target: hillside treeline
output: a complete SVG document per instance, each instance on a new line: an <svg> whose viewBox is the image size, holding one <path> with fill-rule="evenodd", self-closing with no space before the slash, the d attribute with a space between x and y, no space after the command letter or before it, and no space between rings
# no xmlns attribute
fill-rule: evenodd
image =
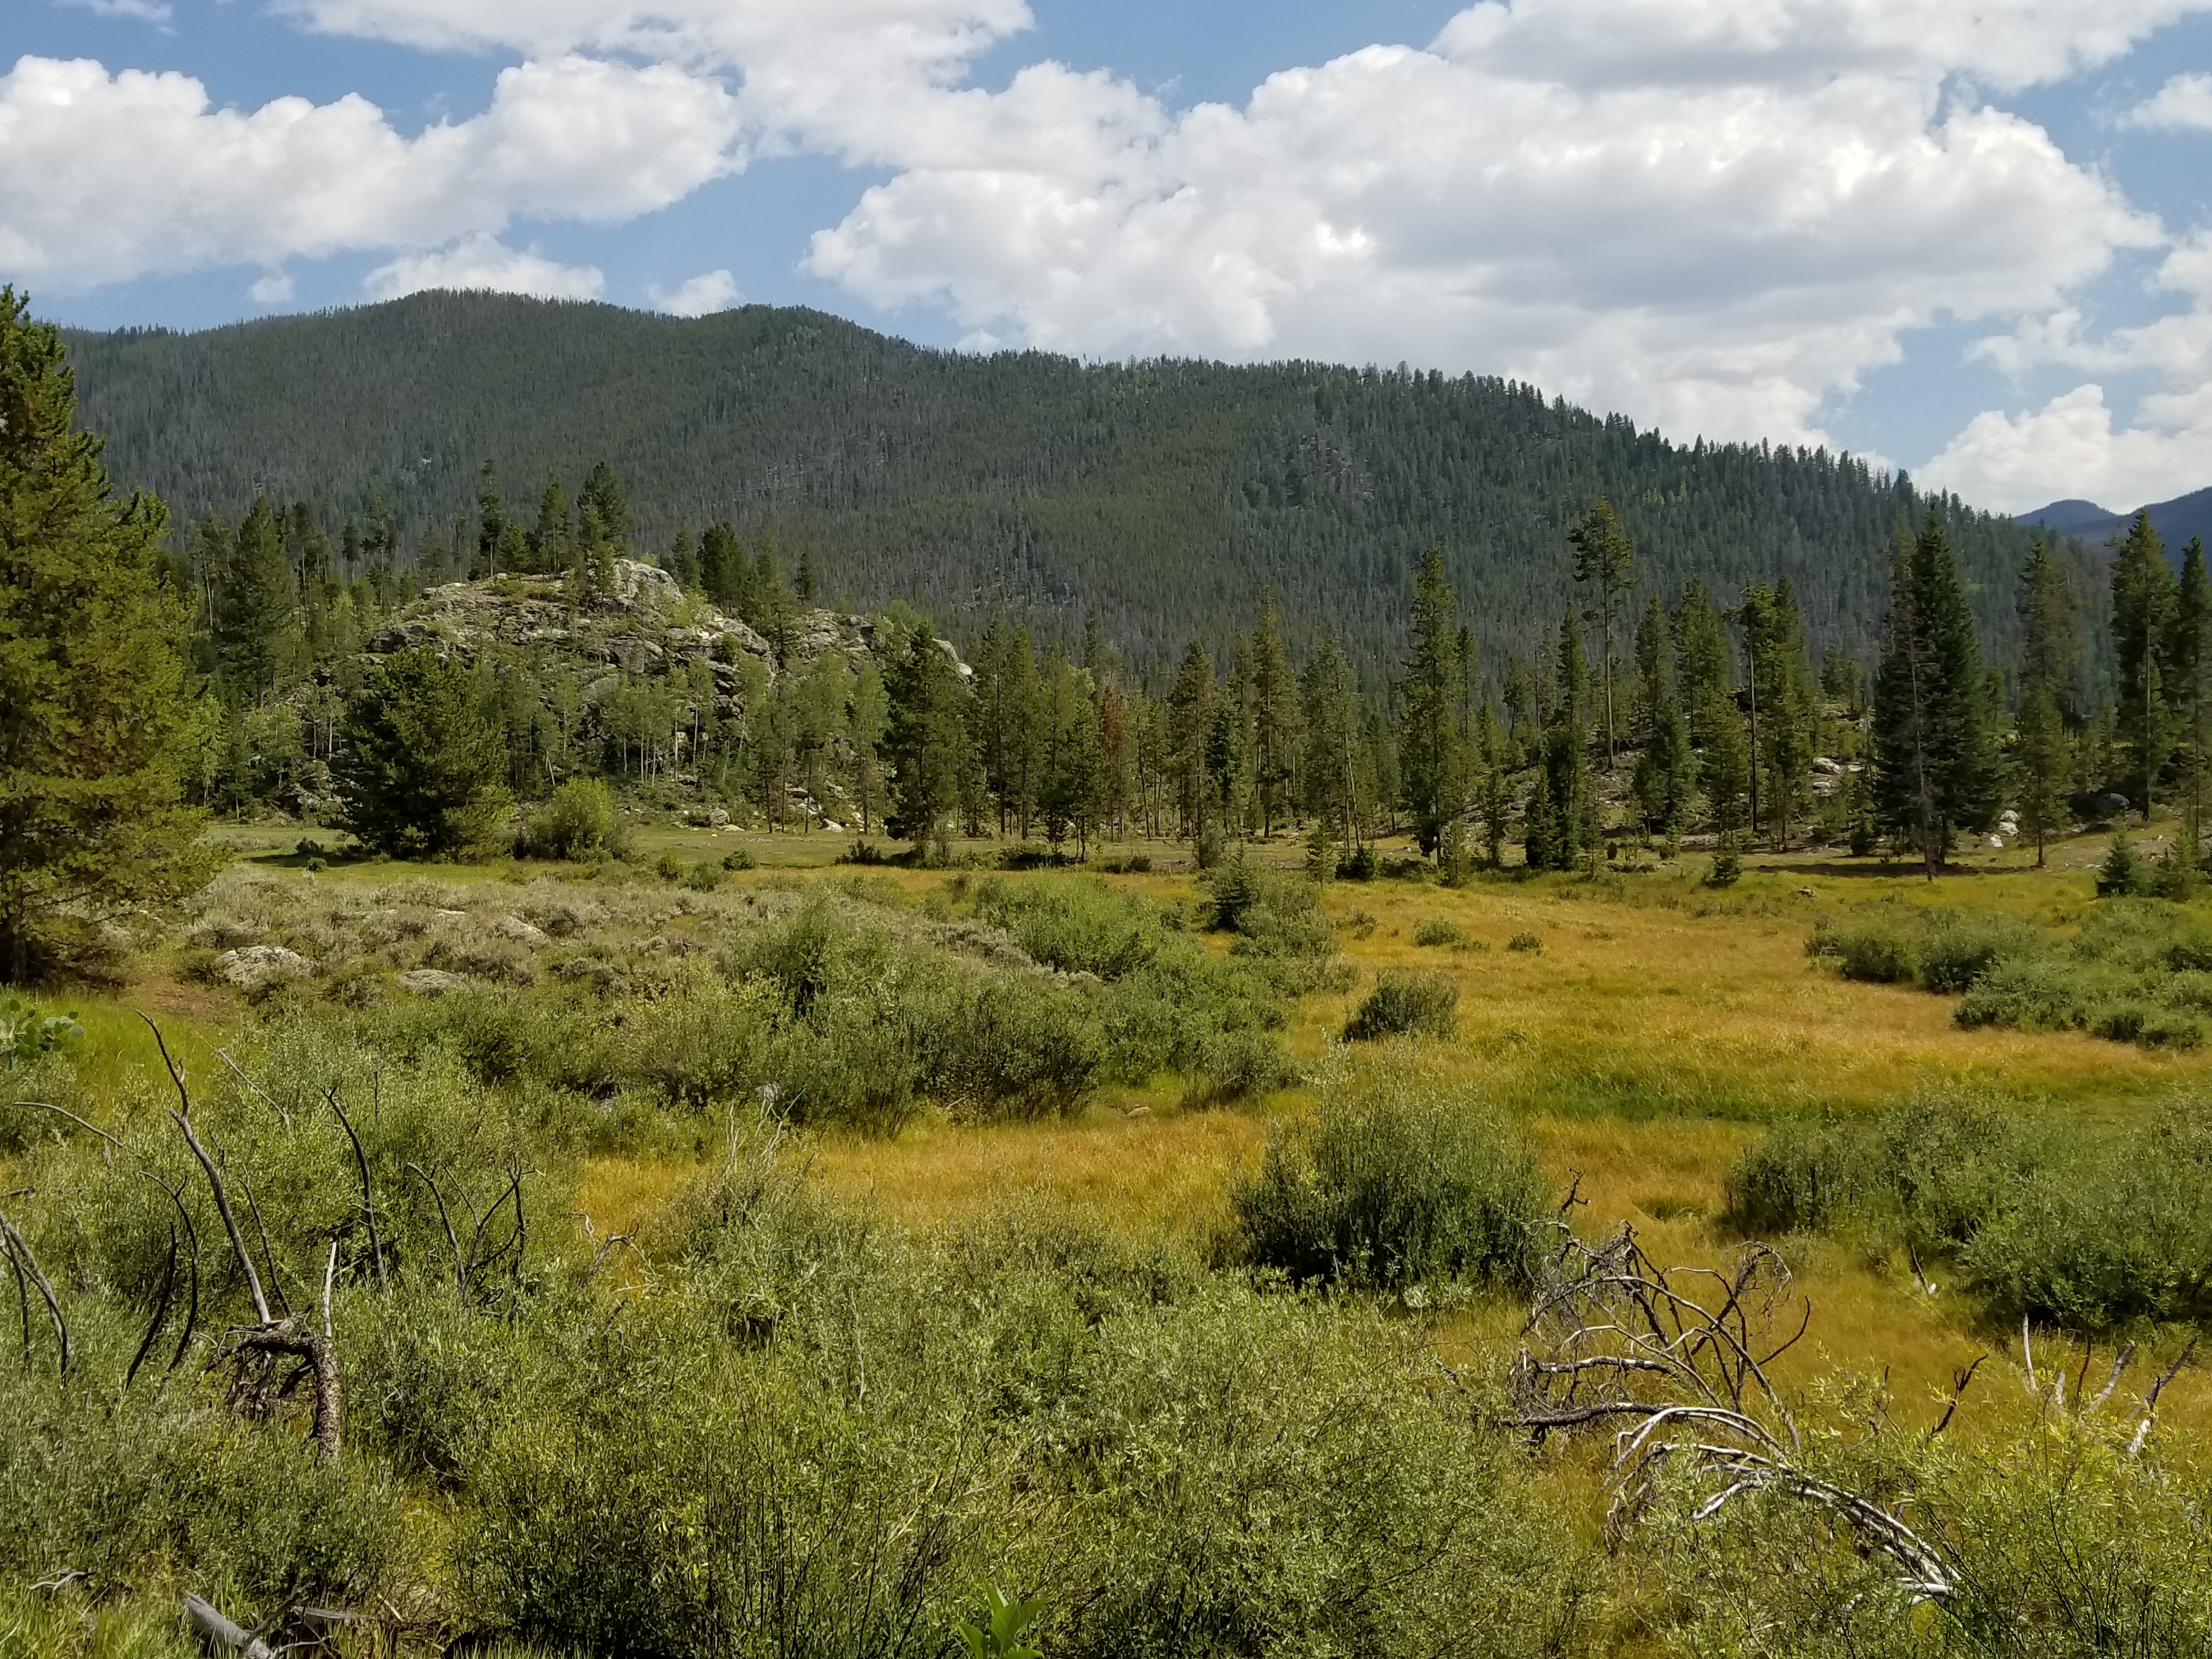
<svg viewBox="0 0 2212 1659"><path fill-rule="evenodd" d="M88 424L106 434L118 483L158 493L186 524L212 511L236 520L258 496L310 502L334 544L428 580L463 569L486 461L506 495L529 506L552 475L573 480L602 458L631 485L644 548L726 520L749 546L772 537L789 568L808 561L828 596L857 609L903 599L928 611L964 646L995 616L1070 650L1088 610L1138 670L1164 681L1194 634L1221 657L1262 586L1273 589L1295 647L1333 632L1362 682L1379 688L1403 647L1403 592L1420 550L1439 548L1484 659L1500 672L1510 649L1548 627L1570 595L1559 552L1569 527L1603 495L1641 549L1650 587L1674 603L1693 574L1726 599L1755 580L1790 577L1812 642L1871 659L1888 590L1882 549L1940 504L1994 661L2011 666L2021 632L2008 595L2029 532L1844 456L1766 446L1678 444L1496 378L1293 362L1249 367L1169 361L1091 365L1036 351L981 356L925 349L811 311L751 307L688 322L589 305L428 293L386 305L181 335L158 330L69 336ZM2089 593L2102 585L2095 555L2071 545L2061 556Z"/></svg>

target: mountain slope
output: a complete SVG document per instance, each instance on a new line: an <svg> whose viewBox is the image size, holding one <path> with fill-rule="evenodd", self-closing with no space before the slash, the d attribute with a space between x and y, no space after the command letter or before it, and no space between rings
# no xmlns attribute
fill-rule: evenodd
<svg viewBox="0 0 2212 1659"><path fill-rule="evenodd" d="M2083 538L2100 543L2124 532L2134 514L2115 514L2092 502L2071 499L2054 502L2029 513L2015 515L2016 523L2045 528L2059 535ZM2149 505L2145 508L2170 551L2177 556L2191 538L2197 538L2212 541L2212 486L2168 501Z"/></svg>
<svg viewBox="0 0 2212 1659"><path fill-rule="evenodd" d="M471 534L479 465L494 459L513 508L530 514L550 471L574 485L593 459L608 459L627 483L647 552L677 529L728 517L748 539L772 531L789 567L810 555L830 599L853 605L908 597L964 638L999 612L1065 639L1094 607L1124 651L1143 664L1170 660L1194 633L1218 649L1272 584L1295 635L1335 629L1371 677L1396 656L1412 556L1441 545L1492 671L1510 648L1540 651L1571 591L1566 529L1601 494L1612 496L1640 549L1648 590L1672 597L1693 573L1729 598L1749 580L1790 575L1817 640L1868 653L1878 633L1893 537L1928 509L1912 489L1846 457L1738 446L1678 446L1501 380L1292 363L1249 367L1175 362L1091 366L1036 352L981 357L926 350L815 312L751 307L686 322L608 307L480 295L423 294L386 305L181 335L156 331L70 335L86 423L108 434L117 481L159 491L184 515L241 512L257 489L354 516L390 514L404 544ZM2012 584L2031 532L1953 503L1954 532L1984 629L2002 658L2017 629Z"/></svg>

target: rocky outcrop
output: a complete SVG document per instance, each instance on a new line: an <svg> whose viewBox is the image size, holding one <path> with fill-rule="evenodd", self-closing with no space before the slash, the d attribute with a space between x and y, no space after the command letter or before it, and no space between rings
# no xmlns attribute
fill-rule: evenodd
<svg viewBox="0 0 2212 1659"><path fill-rule="evenodd" d="M281 945L258 945L228 951L216 959L212 968L214 975L226 984L247 992L263 991L283 983L301 981L311 977L315 970L312 961L297 952Z"/></svg>

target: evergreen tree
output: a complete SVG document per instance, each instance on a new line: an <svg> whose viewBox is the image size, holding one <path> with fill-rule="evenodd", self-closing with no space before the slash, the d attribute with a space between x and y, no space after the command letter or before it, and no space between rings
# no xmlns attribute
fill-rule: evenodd
<svg viewBox="0 0 2212 1659"><path fill-rule="evenodd" d="M1208 748L1214 727L1213 709L1217 690L1212 665L1200 642L1194 640L1188 648L1168 699L1168 765L1182 836L1202 847L1210 805Z"/></svg>
<svg viewBox="0 0 2212 1659"><path fill-rule="evenodd" d="M1297 753L1298 706L1297 683L1291 672L1280 636L1276 603L1272 590L1263 590L1258 618L1246 656L1251 713L1252 771L1263 837L1273 834L1278 817L1286 817Z"/></svg>
<svg viewBox="0 0 2212 1659"><path fill-rule="evenodd" d="M889 714L888 699L883 678L872 655L861 662L855 678L851 699L849 722L852 763L850 792L860 811L861 833L872 833L881 793L879 751L886 734Z"/></svg>
<svg viewBox="0 0 2212 1659"><path fill-rule="evenodd" d="M2137 801L2147 821L2171 750L2172 733L2160 659L2177 606L2173 577L2166 558L2163 542L2145 510L2137 513L2124 537L2118 540L2112 570L2112 641L2118 680L2116 710L2118 734L2131 763Z"/></svg>
<svg viewBox="0 0 2212 1659"><path fill-rule="evenodd" d="M574 537L568 500L557 477L550 476L541 499L535 526L528 538L529 569L541 573L567 572L574 565Z"/></svg>
<svg viewBox="0 0 2212 1659"><path fill-rule="evenodd" d="M596 513L602 533L618 548L626 548L633 532L632 518L626 495L613 469L603 459L593 464L577 501L579 515L587 510Z"/></svg>
<svg viewBox="0 0 2212 1659"><path fill-rule="evenodd" d="M278 690L289 664L296 621L294 583L280 526L266 497L258 497L231 541L229 562L216 590L215 641L219 678L228 696L253 703L264 702Z"/></svg>
<svg viewBox="0 0 2212 1659"><path fill-rule="evenodd" d="M1753 822L1754 831L1759 827L1761 775L1765 785L1765 817L1778 850L1787 846L1793 824L1806 805L1813 745L1814 694L1802 628L1791 586L1785 576L1772 590L1758 584L1747 592L1738 613L1746 633L1753 766Z"/></svg>
<svg viewBox="0 0 2212 1659"><path fill-rule="evenodd" d="M2025 829L2034 837L2038 869L2045 866L2046 838L2064 819L2069 750L2063 720L2056 698L2048 683L2039 682L2029 686L2016 718L2014 761L2014 792Z"/></svg>
<svg viewBox="0 0 2212 1659"><path fill-rule="evenodd" d="M2000 800L1999 775L1990 729L1986 680L1972 620L1942 520L1932 508L1923 531L1902 541L1893 563L1892 607L1877 678L1874 714L1873 799L1878 819L1921 850L1927 875L1933 879L1959 830L1985 830L1994 821Z"/></svg>
<svg viewBox="0 0 2212 1659"><path fill-rule="evenodd" d="M811 549L804 549L801 553L798 568L793 579L793 595L798 605L803 607L811 607L817 603L817 584Z"/></svg>
<svg viewBox="0 0 2212 1659"><path fill-rule="evenodd" d="M1676 624L1679 671L1686 720L1698 754L1697 773L1714 830L1726 837L1743 825L1748 807L1751 759L1742 717L1730 690L1728 646L1718 616L1700 581L1693 580L1685 591Z"/></svg>
<svg viewBox="0 0 2212 1659"><path fill-rule="evenodd" d="M363 843L392 857L452 858L489 843L507 798L503 786L507 762L500 724L482 705L477 680L465 666L443 659L430 647L417 647L392 655L348 704L334 775L343 807L343 824Z"/></svg>
<svg viewBox="0 0 2212 1659"><path fill-rule="evenodd" d="M1571 608L1562 618L1559 644L1557 678L1560 693L1546 734L1540 811L1548 815L1541 864L1561 870L1575 868L1603 840L1588 765L1589 725L1589 678L1578 618Z"/></svg>
<svg viewBox="0 0 2212 1659"><path fill-rule="evenodd" d="M723 614L743 618L751 611L751 564L736 533L727 522L717 522L702 533L700 547L701 582L708 598Z"/></svg>
<svg viewBox="0 0 2212 1659"><path fill-rule="evenodd" d="M2020 682L2023 693L2039 684L2048 690L2067 727L2075 728L2082 719L2081 654L2075 606L2068 590L2065 575L2055 560L2046 538L2038 536L2020 578L2022 646Z"/></svg>
<svg viewBox="0 0 2212 1659"><path fill-rule="evenodd" d="M2184 845L2189 849L2191 864L2203 839L2202 823L2212 708L2212 579L2209 579L2202 540L2193 537L2185 550L2166 649L2166 665L2161 679L2172 714L2183 782Z"/></svg>
<svg viewBox="0 0 2212 1659"><path fill-rule="evenodd" d="M1617 740L1613 696L1614 690L1613 619L1620 599L1637 580L1633 547L1608 501L1601 498L1587 517L1571 532L1570 539L1576 550L1574 580L1593 589L1592 619L1600 623L1604 719L1608 770L1617 763Z"/></svg>
<svg viewBox="0 0 2212 1659"><path fill-rule="evenodd" d="M474 554L467 574L472 580L488 579L500 573L499 560L507 522L503 501L496 485L494 463L486 459L480 470L478 492L478 529Z"/></svg>
<svg viewBox="0 0 2212 1659"><path fill-rule="evenodd" d="M1503 851L1510 826L1511 775L1507 762L1507 741L1495 705L1486 702L1482 709L1478 740L1479 770L1478 801L1482 817L1486 862L1494 870L1503 866Z"/></svg>
<svg viewBox="0 0 2212 1659"><path fill-rule="evenodd" d="M1445 580L1442 554L1433 547L1422 554L1408 629L1409 649L1406 676L1400 684L1401 708L1399 757L1401 795L1421 851L1432 854L1439 848L1445 824L1465 811L1462 738L1459 711L1463 692L1455 593Z"/></svg>
<svg viewBox="0 0 2212 1659"><path fill-rule="evenodd" d="M969 765L961 683L951 659L926 625L916 623L893 653L885 685L890 710L884 752L890 770L889 833L921 848L945 836L947 817L956 808Z"/></svg>
<svg viewBox="0 0 2212 1659"><path fill-rule="evenodd" d="M99 922L122 915L165 908L199 888L219 866L222 855L195 845L202 817L178 804L196 715L179 649L187 610L161 582L165 509L149 496L112 499L98 436L73 429L76 390L58 330L29 321L27 302L0 286L0 977L20 984L93 959Z"/></svg>
<svg viewBox="0 0 2212 1659"><path fill-rule="evenodd" d="M1314 819L1328 823L1347 845L1357 842L1359 833L1356 794L1359 720L1357 695L1351 668L1332 635L1310 659L1301 677L1302 722L1304 746L1300 772L1304 811Z"/></svg>
<svg viewBox="0 0 2212 1659"><path fill-rule="evenodd" d="M1055 850L1073 834L1085 857L1093 829L1099 761L1097 715L1087 678L1055 649L1049 654L1040 679L1040 756L1038 801L1039 817L1048 842Z"/></svg>

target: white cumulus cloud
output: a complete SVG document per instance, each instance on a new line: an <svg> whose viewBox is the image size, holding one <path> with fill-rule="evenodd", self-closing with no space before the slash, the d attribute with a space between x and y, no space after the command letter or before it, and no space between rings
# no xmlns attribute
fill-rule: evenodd
<svg viewBox="0 0 2212 1659"><path fill-rule="evenodd" d="M1901 353L1905 332L1949 317L2004 319L2048 310L2107 268L2115 249L2154 242L2158 227L2027 120L1946 94L1960 60L2021 80L2125 46L2130 28L2172 7L2057 8L2079 26L2027 49L2000 30L1957 27L1948 46L1908 27L1908 9L1874 3L1628 5L1620 0L1528 0L1462 13L1428 50L1380 46L1268 79L1242 109L1212 104L1175 114L1123 81L1045 64L1021 72L1003 93L949 92L927 126L905 138L906 167L813 241L811 267L881 306L942 303L975 335L1104 355L1159 352L1398 361L1507 374L1684 432L1820 441L1822 404Z"/></svg>
<svg viewBox="0 0 2212 1659"><path fill-rule="evenodd" d="M742 299L739 286L728 269L719 269L688 278L672 290L664 290L657 285L648 287L647 296L656 310L678 317L696 318L736 307Z"/></svg>
<svg viewBox="0 0 2212 1659"><path fill-rule="evenodd" d="M428 289L474 290L528 295L546 298L588 300L599 298L605 289L605 276L599 268L562 264L536 252L510 249L494 236L481 233L464 237L448 248L403 255L368 273L362 289L371 300L387 300Z"/></svg>
<svg viewBox="0 0 2212 1659"><path fill-rule="evenodd" d="M403 137L373 103L352 94L326 104L283 97L251 112L212 107L203 83L181 73L107 70L96 62L23 57L0 82L0 146L10 181L0 196L0 270L17 280L78 287L162 271L319 257L343 250L434 246L470 233L497 233L518 215L614 222L666 205L733 167L738 123L731 94L716 81L668 64L641 67L570 56L519 64L501 73L489 107L476 117Z"/></svg>
<svg viewBox="0 0 2212 1659"><path fill-rule="evenodd" d="M2171 77L2153 97L2127 113L2127 125L2145 128L2212 130L2212 75L2196 71Z"/></svg>
<svg viewBox="0 0 2212 1659"><path fill-rule="evenodd" d="M2212 481L2212 230L2197 232L2171 248L2153 278L2156 289L2183 296L2185 305L2146 324L2114 330L2100 337L2085 333L2078 313L2067 309L2020 331L1980 343L1978 351L2011 374L2054 365L2106 377L2124 374L2148 378L2152 388L2137 400L2131 419L2123 424L2108 404L2103 381L2087 381L2033 411L1981 413L1923 470L1923 476L1978 501L2019 512L2057 497L2083 496L2121 511L2203 488Z"/></svg>

